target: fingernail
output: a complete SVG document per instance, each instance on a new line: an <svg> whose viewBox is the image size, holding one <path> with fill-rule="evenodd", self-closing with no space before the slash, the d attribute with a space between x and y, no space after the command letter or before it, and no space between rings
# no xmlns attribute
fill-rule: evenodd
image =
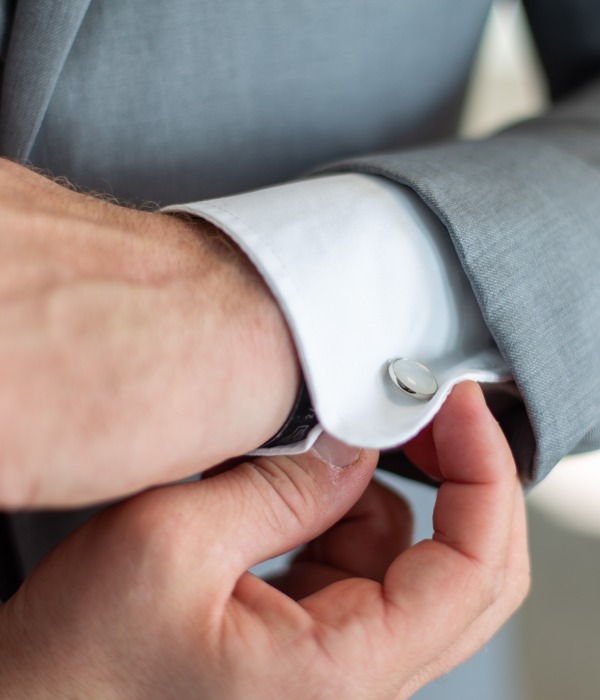
<svg viewBox="0 0 600 700"><path fill-rule="evenodd" d="M313 448L320 458L334 466L342 468L350 465L356 461L360 453L360 448L348 445L342 442L325 432L323 432L314 444Z"/></svg>

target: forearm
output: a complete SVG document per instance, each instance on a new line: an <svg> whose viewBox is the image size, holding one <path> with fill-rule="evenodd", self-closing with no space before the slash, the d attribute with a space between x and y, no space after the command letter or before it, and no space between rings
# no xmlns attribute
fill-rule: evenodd
<svg viewBox="0 0 600 700"><path fill-rule="evenodd" d="M0 212L6 232L0 243L0 375L3 391L0 400L0 507L9 508L86 504L122 495L159 483L183 478L256 447L275 433L287 416L296 395L299 372L295 351L285 322L271 294L239 251L225 244L210 224L123 208L70 191L14 164L0 162Z"/></svg>

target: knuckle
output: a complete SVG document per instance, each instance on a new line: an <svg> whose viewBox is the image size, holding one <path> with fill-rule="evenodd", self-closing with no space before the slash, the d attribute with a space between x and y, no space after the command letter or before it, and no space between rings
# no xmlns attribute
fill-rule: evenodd
<svg viewBox="0 0 600 700"><path fill-rule="evenodd" d="M319 514L319 490L308 472L302 470L290 458L280 458L276 460L264 459L255 460L253 467L256 481L267 482L268 489L264 489L264 483L257 485L261 492L270 519L274 528L286 531L298 528L305 528L313 523Z"/></svg>
<svg viewBox="0 0 600 700"><path fill-rule="evenodd" d="M171 525L158 508L148 507L134 499L125 503L119 503L101 511L92 521L89 540L90 546L100 547L107 555L112 566L123 574L115 581L120 599L130 604L128 615L147 615L148 606L158 605L161 610L166 610L177 600L178 582L183 580L182 557L177 555L177 539Z"/></svg>
<svg viewBox="0 0 600 700"><path fill-rule="evenodd" d="M517 571L512 576L512 582L510 594L510 600L513 611L519 608L529 594L531 587L531 574L528 561L518 567Z"/></svg>
<svg viewBox="0 0 600 700"><path fill-rule="evenodd" d="M489 567L478 565L477 584L481 594L482 608L485 610L497 605L501 606L508 616L512 615L521 605L529 593L531 582L531 578L528 558L516 565L507 567L501 565Z"/></svg>
<svg viewBox="0 0 600 700"><path fill-rule="evenodd" d="M476 580L475 584L478 588L481 598L481 606L483 610L487 610L496 604L504 594L506 582L506 573L503 567L498 565L486 566L478 562L476 565Z"/></svg>
<svg viewBox="0 0 600 700"><path fill-rule="evenodd" d="M116 504L100 514L97 532L99 541L110 544L111 558L127 571L127 581L123 584L136 600L155 598L164 610L186 606L188 613L191 608L199 609L210 603L216 615L228 590L222 586L227 574L227 569L221 570L220 565L223 555L223 543L209 527L203 527L196 510L189 508L188 498L182 498L182 491L167 488L147 492L128 501ZM215 621L211 613L203 621L204 628ZM200 589L193 582L203 581Z"/></svg>
<svg viewBox="0 0 600 700"><path fill-rule="evenodd" d="M185 539L185 527L180 509L165 507L165 498L155 498L151 492L148 499L145 495L136 499L126 507L119 510L116 527L120 528L127 540L127 545L133 557L148 562L154 561L161 562L168 568L176 567Z"/></svg>

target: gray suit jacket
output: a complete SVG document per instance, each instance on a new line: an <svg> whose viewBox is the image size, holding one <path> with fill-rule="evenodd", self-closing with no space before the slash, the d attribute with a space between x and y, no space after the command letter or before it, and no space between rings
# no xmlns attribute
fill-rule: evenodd
<svg viewBox="0 0 600 700"><path fill-rule="evenodd" d="M566 453L600 446L600 77L600 4L595 0L525 0L556 106L546 115L479 142L458 142L453 138L473 58L491 0L253 0L221 3L208 0L18 0L14 14L11 0L0 0L0 45L4 46L2 98L0 105L0 154L70 177L75 183L134 201L153 200L163 204L202 199L287 180L322 168L374 173L411 186L445 223L495 340L512 369L523 400L498 409L524 477L531 482L543 477ZM5 525L19 541L32 540L16 552L21 572L30 566L43 548L35 520L18 518Z"/></svg>

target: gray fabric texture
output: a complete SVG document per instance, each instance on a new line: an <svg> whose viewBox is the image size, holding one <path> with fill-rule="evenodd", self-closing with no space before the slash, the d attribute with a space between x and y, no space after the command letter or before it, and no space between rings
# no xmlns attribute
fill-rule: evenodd
<svg viewBox="0 0 600 700"><path fill-rule="evenodd" d="M159 0L104 0L92 2L62 70L32 151L10 152L95 190L106 190L129 201L153 200L164 204L209 198L292 179L329 160L448 137L454 132L472 62L490 0L429 0L425 8L421 0L379 0L374 4L368 0L306 0L294 3L271 0L226 3ZM415 41L415 25L423 40Z"/></svg>
<svg viewBox="0 0 600 700"><path fill-rule="evenodd" d="M67 3L50 0L20 0L16 9L12 26L3 81L0 117L0 142L3 155L19 160L26 160L55 87L63 65L87 8L89 0L71 0Z"/></svg>
<svg viewBox="0 0 600 700"><path fill-rule="evenodd" d="M13 9L12 4L12 0L0 0L0 61L4 60L12 23L12 15Z"/></svg>

